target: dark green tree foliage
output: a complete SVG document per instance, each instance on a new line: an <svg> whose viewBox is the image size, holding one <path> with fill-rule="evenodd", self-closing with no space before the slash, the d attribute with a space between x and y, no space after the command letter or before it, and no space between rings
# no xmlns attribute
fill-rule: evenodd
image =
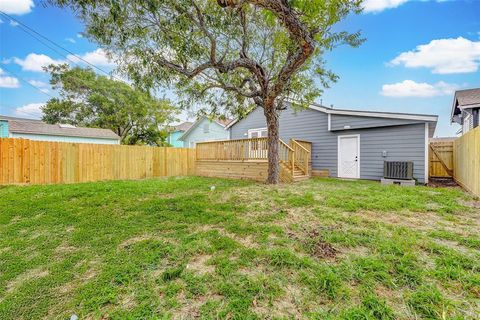
<svg viewBox="0 0 480 320"><path fill-rule="evenodd" d="M318 85L325 87L337 79L336 75L324 67L323 54L341 44L357 46L362 42L359 34L336 30L333 26L351 13L360 13L362 0L50 0L58 5L71 7L86 24L86 35L98 42L117 59L123 71L138 84L146 88L163 87L173 89L181 99L183 108L201 104L213 114L229 113L235 116L243 115L254 107L263 108L268 128L268 149L269 163L268 182L277 183L279 176L278 152L279 134L279 112L284 109L287 99L295 99L297 108L304 107L322 93Z"/></svg>
<svg viewBox="0 0 480 320"><path fill-rule="evenodd" d="M45 69L51 73L51 85L60 91L60 98L51 98L43 109L43 121L50 123L67 123L77 126L104 128L110 129L120 136L122 144L135 144L164 145L167 134L158 128L163 127L177 113L168 100L154 98L148 91L133 88L129 84L96 74L92 69L86 69L78 67L71 68L67 65L52 65Z"/></svg>

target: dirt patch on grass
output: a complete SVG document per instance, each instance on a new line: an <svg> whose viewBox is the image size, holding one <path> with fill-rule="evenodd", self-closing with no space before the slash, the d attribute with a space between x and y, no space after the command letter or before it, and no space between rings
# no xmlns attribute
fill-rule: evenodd
<svg viewBox="0 0 480 320"><path fill-rule="evenodd" d="M338 250L334 248L331 244L325 241L321 233L318 229L308 230L304 229L300 236L291 231L287 232L288 237L294 240L298 241L306 248L310 255L316 258L321 259L332 259L336 257L339 252Z"/></svg>
<svg viewBox="0 0 480 320"><path fill-rule="evenodd" d="M298 319L302 319L302 312L301 308L303 297L301 288L291 284L288 284L285 289L285 293L283 296L272 301L260 301L254 300L253 302L252 311L256 313L261 319L275 319L279 318Z"/></svg>
<svg viewBox="0 0 480 320"><path fill-rule="evenodd" d="M453 241L445 239L434 238L433 241L438 244L442 246L444 246L462 253L468 255L475 251L472 249L470 249L459 244L455 241Z"/></svg>
<svg viewBox="0 0 480 320"><path fill-rule="evenodd" d="M460 199L459 203L467 207L478 209L480 209L480 201L476 200L467 201L461 200Z"/></svg>
<svg viewBox="0 0 480 320"><path fill-rule="evenodd" d="M312 230L306 234L312 241L310 248L311 254L315 257L320 259L329 258L335 258L338 253L338 250L334 248L331 244L324 241L319 231L317 230Z"/></svg>
<svg viewBox="0 0 480 320"><path fill-rule="evenodd" d="M162 241L164 242L171 241L156 235L148 234L144 234L142 235L136 236L128 239L119 244L119 249L124 249L136 244L140 242L152 240L157 241Z"/></svg>
<svg viewBox="0 0 480 320"><path fill-rule="evenodd" d="M393 290L385 286L381 285L377 285L374 289L375 294L381 299L386 299L387 305L391 307L396 315L398 315L399 319L417 319L417 317L411 313L411 310L405 305L404 300L404 296L405 294L403 289Z"/></svg>
<svg viewBox="0 0 480 320"><path fill-rule="evenodd" d="M4 247L0 248L0 254L10 251L12 249L9 247Z"/></svg>
<svg viewBox="0 0 480 320"><path fill-rule="evenodd" d="M225 237L227 237L241 244L245 247L250 248L258 248L259 244L255 241L251 235L244 235L240 236L236 234L230 232L224 229L223 227L211 225L203 225L195 229L196 232L205 232L216 231L221 235Z"/></svg>
<svg viewBox="0 0 480 320"><path fill-rule="evenodd" d="M80 268L82 264L88 263L88 268L85 272L81 273L79 270L75 271L74 275L75 275L74 279L70 281L63 284L56 288L57 292L62 295L65 295L73 293L75 289L79 287L95 277L98 272L98 267L99 261L95 260L88 262L84 260L75 265L74 269Z"/></svg>
<svg viewBox="0 0 480 320"><path fill-rule="evenodd" d="M71 253L77 251L78 249L77 247L71 246L65 243L63 243L56 248L55 249L55 253L61 255Z"/></svg>
<svg viewBox="0 0 480 320"><path fill-rule="evenodd" d="M340 253L337 257L344 258L345 258L349 256L354 258L363 257L367 257L371 253L369 248L368 248L364 246L356 246L354 247L343 247L339 249Z"/></svg>
<svg viewBox="0 0 480 320"><path fill-rule="evenodd" d="M212 295L197 296L193 299L186 299L184 295L178 296L180 308L172 311L173 315L173 319L195 319L200 318L201 313L200 310L203 305L208 301L219 301L223 299L223 297L215 294L210 294Z"/></svg>
<svg viewBox="0 0 480 320"><path fill-rule="evenodd" d="M186 267L187 270L192 271L196 273L202 274L212 273L215 271L215 267L212 265L208 265L208 261L213 256L209 255L199 255L201 256L197 256L188 263Z"/></svg>
<svg viewBox="0 0 480 320"><path fill-rule="evenodd" d="M123 309L128 310L132 310L136 305L137 307L137 302L134 294L132 293L134 292L131 292L121 295L118 301L118 305Z"/></svg>
<svg viewBox="0 0 480 320"><path fill-rule="evenodd" d="M440 215L434 212L419 212L415 213L407 212L394 213L390 212L361 211L354 214L365 220L372 222L380 222L394 226L401 226L425 232L428 231L436 230L441 227L449 231L454 231L463 235L469 236L471 227L476 226L478 222L476 222L470 217L466 215L457 215L456 217L461 220L461 223L447 220Z"/></svg>
<svg viewBox="0 0 480 320"><path fill-rule="evenodd" d="M26 282L27 282L31 280L42 278L48 276L49 274L48 270L47 270L40 268L35 268L37 269L32 269L25 272L16 277L15 279L7 283L7 284L6 288L9 293L16 289L20 287Z"/></svg>

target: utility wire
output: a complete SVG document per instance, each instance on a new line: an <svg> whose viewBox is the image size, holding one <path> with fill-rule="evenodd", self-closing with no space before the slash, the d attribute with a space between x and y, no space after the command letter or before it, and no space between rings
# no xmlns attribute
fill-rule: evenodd
<svg viewBox="0 0 480 320"><path fill-rule="evenodd" d="M32 84L28 81L23 78L14 72L12 71L4 65L1 68L5 70L10 74L16 77L33 88L46 95L52 98L56 98L55 97L49 94L40 88Z"/></svg>
<svg viewBox="0 0 480 320"><path fill-rule="evenodd" d="M19 26L23 27L22 30L23 31L31 36L60 55L64 57L73 63L78 65L78 63L72 60L62 53L48 45L43 41L38 38L39 37L47 41L57 47L63 50L71 55L87 64L103 73L116 79L123 82L123 80L118 78L106 71L100 68L81 57L52 40L45 36L41 34L32 28L23 23L4 12L0 10L0 14L9 19L19 24Z"/></svg>

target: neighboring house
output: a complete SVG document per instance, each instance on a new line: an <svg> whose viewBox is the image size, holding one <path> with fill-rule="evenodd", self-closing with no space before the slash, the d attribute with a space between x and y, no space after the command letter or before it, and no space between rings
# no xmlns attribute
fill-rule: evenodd
<svg viewBox="0 0 480 320"><path fill-rule="evenodd" d="M290 107L280 113L280 138L288 143L290 139L306 140L312 142L312 170L328 171L329 176L334 177L380 180L383 176L384 161L414 161L414 178L421 183L428 183L428 139L433 136L436 126L438 117L434 115L424 115L399 113L360 111L335 109L313 105L303 111L295 111ZM244 118L238 121L233 121L229 126L231 139L241 139L251 137L262 137L267 135L266 122L263 110L256 108Z"/></svg>
<svg viewBox="0 0 480 320"><path fill-rule="evenodd" d="M179 140L179 139L183 134L186 131L194 124L191 122L185 122L175 126L173 126L169 132L169 134L167 138L167 142L174 147L184 147L184 142Z"/></svg>
<svg viewBox="0 0 480 320"><path fill-rule="evenodd" d="M0 116L0 138L21 138L33 140L65 142L102 144L120 144L120 137L111 130L107 129L79 127L65 124L48 124L38 120L18 118L12 117Z"/></svg>
<svg viewBox="0 0 480 320"><path fill-rule="evenodd" d="M452 108L451 118L451 122L460 124L462 126L458 133L462 135L473 129L479 126L480 120L480 87L475 89L460 90L455 92Z"/></svg>
<svg viewBox="0 0 480 320"><path fill-rule="evenodd" d="M226 129L226 127L232 120L212 120L205 116L199 119L186 131L183 134L179 139L184 142L184 146L192 148L195 147L196 143L199 142L219 140L225 140L229 139L229 133Z"/></svg>

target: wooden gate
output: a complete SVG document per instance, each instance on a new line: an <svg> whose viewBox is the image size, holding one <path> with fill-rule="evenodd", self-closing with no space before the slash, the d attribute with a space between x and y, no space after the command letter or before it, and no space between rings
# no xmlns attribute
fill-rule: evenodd
<svg viewBox="0 0 480 320"><path fill-rule="evenodd" d="M434 178L453 178L453 154L454 150L453 149L455 137L450 139L431 139L429 146L429 177Z"/></svg>

